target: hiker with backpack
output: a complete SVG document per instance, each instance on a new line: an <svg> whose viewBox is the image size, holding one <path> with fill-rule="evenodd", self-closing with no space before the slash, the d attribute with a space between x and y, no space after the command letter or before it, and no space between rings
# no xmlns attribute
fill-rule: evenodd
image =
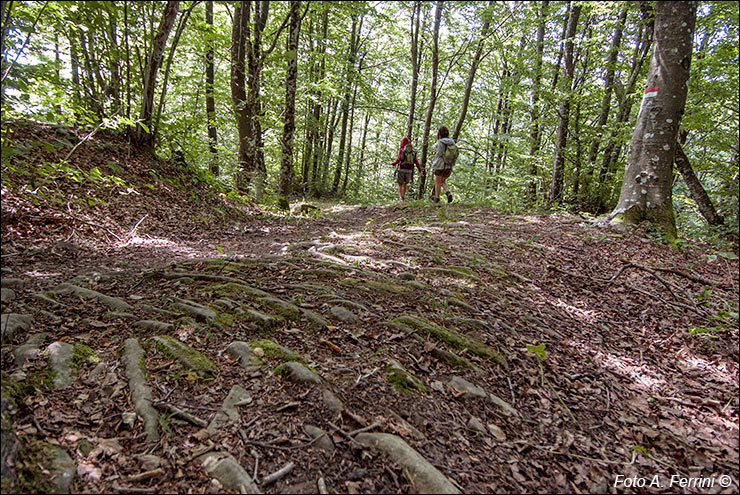
<svg viewBox="0 0 740 495"><path fill-rule="evenodd" d="M459 151L454 140L449 137L449 131L445 126L441 126L438 130L437 136L438 140L435 146L435 156L432 165L432 169L435 179L432 201L438 204L440 195L441 189L445 190L448 203L452 202L452 196L446 181L450 176L456 160L459 154Z"/></svg>
<svg viewBox="0 0 740 495"><path fill-rule="evenodd" d="M400 146L398 157L390 166L397 166L396 171L399 200L404 202L408 184L413 180L414 164L421 175L422 169L408 137L404 137Z"/></svg>

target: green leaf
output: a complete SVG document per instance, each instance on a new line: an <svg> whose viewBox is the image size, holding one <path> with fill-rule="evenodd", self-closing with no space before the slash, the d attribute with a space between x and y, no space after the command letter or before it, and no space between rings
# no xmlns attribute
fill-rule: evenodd
<svg viewBox="0 0 740 495"><path fill-rule="evenodd" d="M733 253L729 252L719 252L718 255L730 260L737 260L738 258L738 256Z"/></svg>
<svg viewBox="0 0 740 495"><path fill-rule="evenodd" d="M527 345L526 347L527 351L533 353L538 359L542 359L542 360L546 359L545 344L540 344L535 346L533 345Z"/></svg>

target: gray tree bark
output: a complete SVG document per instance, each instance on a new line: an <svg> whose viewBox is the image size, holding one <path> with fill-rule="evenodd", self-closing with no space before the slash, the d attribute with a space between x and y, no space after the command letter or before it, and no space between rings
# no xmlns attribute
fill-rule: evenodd
<svg viewBox="0 0 740 495"><path fill-rule="evenodd" d="M429 104L426 117L424 131L420 166L421 164L422 173L420 174L417 198L423 198L426 179L426 165L428 153L429 138L431 126L432 117L436 100L436 91L438 67L438 44L442 10L442 3L438 2L435 8L435 19L433 33L432 66L432 75Z"/></svg>
<svg viewBox="0 0 740 495"><path fill-rule="evenodd" d="M457 141L459 137L467 112L472 87L479 64L481 60L485 43L488 33L490 23L487 19L483 24L475 53L468 72L461 110L457 123L452 134L452 138ZM494 0L489 0L488 5L489 9L494 5Z"/></svg>
<svg viewBox="0 0 740 495"><path fill-rule="evenodd" d="M162 63L166 43L175 21L178 10L179 1L175 0L169 0L165 7L162 19L159 25L158 29L147 58L147 64L144 73L142 104L139 118L147 128L147 132L141 125L137 129L137 141L142 144L153 146L153 133L151 133L154 101L154 97L157 75Z"/></svg>
<svg viewBox="0 0 740 495"><path fill-rule="evenodd" d="M666 239L672 243L676 240L675 219L672 204L673 165L676 154L678 132L684 110L687 93L697 6L696 1L665 1L656 3L653 48L646 88L632 138L618 204L610 216L611 224L635 226L644 221L649 221L661 229Z"/></svg>
<svg viewBox="0 0 740 495"><path fill-rule="evenodd" d="M206 112L209 144L210 162L210 172L214 177L218 177L219 173L219 168L217 146L218 137L216 123L214 89L214 82L215 78L214 69L214 57L213 40L209 40L208 48L206 52ZM213 27L213 0L206 0L206 24Z"/></svg>
<svg viewBox="0 0 740 495"><path fill-rule="evenodd" d="M565 42L565 68L563 86L565 92L559 108L559 122L557 130L556 147L553 163L553 175L548 203L560 201L563 187L565 160L565 150L567 142L567 131L569 123L572 84L574 71L573 54L573 42L581 9L581 5L573 5L569 16Z"/></svg>
<svg viewBox="0 0 740 495"><path fill-rule="evenodd" d="M282 142L282 156L278 188L278 192L281 197L281 206L287 210L288 204L288 198L291 193L291 186L293 178L293 144L295 125L295 104L298 68L297 57L300 26L299 10L301 1L297 0L290 3L290 25L287 42L288 62L286 72L286 85L285 118Z"/></svg>
<svg viewBox="0 0 740 495"><path fill-rule="evenodd" d="M547 15L549 0L543 0L539 12L535 62L530 113L530 117L531 121L530 125L529 178L527 184L527 199L530 203L534 202L537 192L537 183L538 169L536 156L540 148L540 143L539 102L541 86L542 66L544 47L545 22Z"/></svg>

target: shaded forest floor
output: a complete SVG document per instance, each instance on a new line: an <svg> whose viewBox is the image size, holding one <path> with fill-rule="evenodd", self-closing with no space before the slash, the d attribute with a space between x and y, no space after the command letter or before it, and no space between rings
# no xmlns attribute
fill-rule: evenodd
<svg viewBox="0 0 740 495"><path fill-rule="evenodd" d="M358 493L435 491L488 492L614 492L617 478L647 477L646 491L738 492L738 256L691 243L679 254L637 232L628 236L566 216L508 215L469 205L398 204L373 207L321 204L315 217L275 215L256 206L232 204L180 169L137 152L117 135L94 135L68 155L85 133L15 123L10 161L2 167L2 301L3 492L65 490L87 493L224 492ZM714 479L712 489L671 485L672 476ZM268 476L291 464L277 479ZM648 487L656 474L660 488Z"/></svg>

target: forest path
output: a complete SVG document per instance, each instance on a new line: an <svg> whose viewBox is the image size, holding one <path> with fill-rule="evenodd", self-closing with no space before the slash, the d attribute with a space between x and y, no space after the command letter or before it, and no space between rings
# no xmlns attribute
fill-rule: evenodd
<svg viewBox="0 0 740 495"><path fill-rule="evenodd" d="M457 205L326 208L320 219L263 219L234 232L187 241L187 231L160 237L146 236L137 247L110 247L91 254L86 249L52 246L49 251L8 257L3 286L15 292L4 304L3 393L12 397L15 434L28 445L48 444L59 448L32 458L79 492L173 491L320 492L458 492L607 491L619 476L658 476L666 488L672 475L715 477L736 472L738 461L737 417L738 373L737 329L727 326L720 300L737 296L737 260L715 259L693 248L679 255L646 239L596 229L574 217L503 216L486 209ZM689 328L711 328L713 339L695 335ZM47 280L32 275L58 273Z"/></svg>

